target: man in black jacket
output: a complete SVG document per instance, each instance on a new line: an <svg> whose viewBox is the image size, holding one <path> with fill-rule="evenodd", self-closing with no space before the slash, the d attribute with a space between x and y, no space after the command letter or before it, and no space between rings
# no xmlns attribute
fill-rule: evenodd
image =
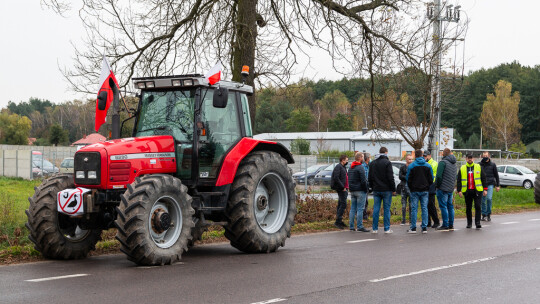
<svg viewBox="0 0 540 304"><path fill-rule="evenodd" d="M373 224L372 233L377 233L378 231L379 214L382 200L383 203L384 215L383 214L384 230L386 234L393 233L390 229L390 210L392 198L392 195L395 194L396 188L394 180L392 165L388 158L388 149L385 147L381 147L378 155L374 158L376 159L369 164L368 182L373 191L374 202L373 219Z"/></svg>
<svg viewBox="0 0 540 304"><path fill-rule="evenodd" d="M401 188L401 192L402 214L402 218L401 225L406 225L407 203L409 206L409 221L411 218L410 193L410 190L407 184L406 178L407 170L408 166L413 162L413 157L411 154L407 154L405 158L406 160L406 164L402 166L399 171L399 176Z"/></svg>
<svg viewBox="0 0 540 304"><path fill-rule="evenodd" d="M485 151L482 155L482 159L480 163L482 170L486 175L487 191L487 195L482 197L481 207L482 217L481 221L491 221L490 215L491 213L493 192L494 187L498 193L500 189L499 175L496 164L491 161L489 152Z"/></svg>
<svg viewBox="0 0 540 304"><path fill-rule="evenodd" d="M348 193L348 187L349 189L348 180L346 166L348 162L348 157L345 155L341 155L339 159L339 164L336 165L332 173L331 178L331 189L336 190L338 197L337 213L336 218L335 226L340 229L344 229L347 225L342 221L343 214L346 208Z"/></svg>

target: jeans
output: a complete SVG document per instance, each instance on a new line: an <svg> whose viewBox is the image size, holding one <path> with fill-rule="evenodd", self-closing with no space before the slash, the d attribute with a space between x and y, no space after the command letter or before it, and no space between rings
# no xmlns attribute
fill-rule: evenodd
<svg viewBox="0 0 540 304"><path fill-rule="evenodd" d="M488 184L487 195L488 196L482 197L481 208L481 212L483 216L487 216L491 214L492 204L492 199L494 187L494 185L489 185Z"/></svg>
<svg viewBox="0 0 540 304"><path fill-rule="evenodd" d="M436 194L441 212L441 215L443 223L442 226L447 227L453 226L454 220L454 215L453 196L453 192L448 192L438 189Z"/></svg>
<svg viewBox="0 0 540 304"><path fill-rule="evenodd" d="M467 226L472 226L472 208L474 202L475 214L475 225L478 227L482 227L480 222L481 218L481 198L483 194L482 191L471 190L467 190L464 194L466 206Z"/></svg>
<svg viewBox="0 0 540 304"><path fill-rule="evenodd" d="M410 226L411 230L416 229L416 225L418 208L418 203L420 200L421 210L421 214L422 222L421 227L426 229L428 220L428 209L427 211L428 199L429 194L426 190L425 192L410 192L410 202L412 210L411 217L411 221Z"/></svg>
<svg viewBox="0 0 540 304"><path fill-rule="evenodd" d="M401 197L402 209L402 223L405 223L406 221L407 207L407 202L409 205L409 221L411 218L411 214L410 195L410 191L407 185L405 184L402 189Z"/></svg>
<svg viewBox="0 0 540 304"><path fill-rule="evenodd" d="M363 229L363 224L362 222L363 218L363 214L367 192L361 191L351 191L351 207L349 217L349 225L351 230L354 229L354 222L356 216L357 225L357 229Z"/></svg>
<svg viewBox="0 0 540 304"><path fill-rule="evenodd" d="M383 204L383 210L384 214L383 215L384 231L388 231L390 228L390 210L392 198L392 191L373 191L374 202L373 219L373 225L372 227L374 231L378 230L379 215L381 206L381 200Z"/></svg>
<svg viewBox="0 0 540 304"><path fill-rule="evenodd" d="M343 222L342 217L347 205L347 203L348 191L344 190L342 191L337 191L338 197L337 213L336 220L336 224L342 224Z"/></svg>

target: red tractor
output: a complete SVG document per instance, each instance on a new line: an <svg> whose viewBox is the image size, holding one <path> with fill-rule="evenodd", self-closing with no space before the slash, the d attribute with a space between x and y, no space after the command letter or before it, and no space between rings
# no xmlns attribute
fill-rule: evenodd
<svg viewBox="0 0 540 304"><path fill-rule="evenodd" d="M30 239L45 257L56 259L77 259L86 257L100 239L102 229L117 228L116 237L128 259L140 265L162 265L177 262L210 225L222 225L232 246L244 252L275 252L289 236L296 212L294 182L287 164L294 163L292 155L284 146L278 143L253 139L247 96L253 93L253 88L239 83L224 81L210 86L200 74L164 77L134 78L134 86L140 90L138 109L134 116L133 138L120 138L119 115L113 115L113 140L81 148L74 156L74 174L60 174L46 180L36 189L26 213L28 218L26 226L30 231ZM118 90L114 87L114 112L118 114ZM106 100L105 94L98 96L98 107L101 100Z"/></svg>

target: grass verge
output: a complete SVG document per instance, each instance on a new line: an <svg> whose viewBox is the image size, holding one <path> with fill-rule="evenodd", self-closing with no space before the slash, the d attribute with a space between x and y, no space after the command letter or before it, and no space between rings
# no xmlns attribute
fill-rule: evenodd
<svg viewBox="0 0 540 304"><path fill-rule="evenodd" d="M28 239L28 232L24 225L27 219L24 211L28 206L28 197L33 195L34 189L41 181L30 181L19 179L0 177L0 264L8 264L42 260L41 254L34 249L32 244ZM323 194L321 199L314 199L309 197L297 201L298 214L295 220L296 223L292 230L293 235L317 232L332 231L337 229L333 225L337 202L329 196ZM540 210L540 205L534 202L533 190L525 190L521 188L506 188L497 193L494 193L492 214L499 214L520 212L532 210ZM119 244L115 239L116 229L111 229L103 232L102 236L103 240L96 245L96 250L90 254L95 255L119 252ZM201 244L227 242L222 227L216 225L203 234ZM401 222L401 196L396 196L392 198L391 213L391 223L396 224ZM465 204L462 198L456 197L455 206L455 213L457 218L465 216ZM374 200L370 200L368 211L371 215ZM344 215L344 222L348 222L349 208ZM364 224L368 229L371 225L371 220ZM382 215L379 220L382 224Z"/></svg>

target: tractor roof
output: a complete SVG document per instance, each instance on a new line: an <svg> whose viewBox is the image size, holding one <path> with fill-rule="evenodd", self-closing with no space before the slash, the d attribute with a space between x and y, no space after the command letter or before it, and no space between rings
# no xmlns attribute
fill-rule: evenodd
<svg viewBox="0 0 540 304"><path fill-rule="evenodd" d="M217 87L219 86L227 88L230 90L243 92L249 94L253 94L253 87L236 82L222 80L214 85L209 85L203 75L197 74L189 74L185 75L177 75L153 77L145 77L133 78L132 81L137 89L172 88L183 88L195 86Z"/></svg>

